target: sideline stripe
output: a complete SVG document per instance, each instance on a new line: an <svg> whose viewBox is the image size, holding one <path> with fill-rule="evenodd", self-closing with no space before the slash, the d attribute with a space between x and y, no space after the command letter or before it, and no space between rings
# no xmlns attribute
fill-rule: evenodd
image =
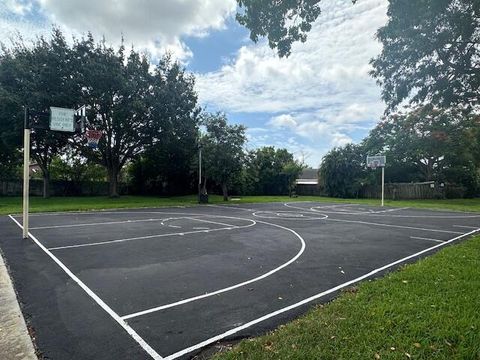
<svg viewBox="0 0 480 360"><path fill-rule="evenodd" d="M245 226L238 226L205 230L200 230L184 232L170 233L152 235L139 237L135 237L122 239L102 241L102 242L89 243L85 243L73 245L54 247L49 248L48 250L55 250L75 248L94 246L105 245L123 242L133 241L147 239L164 237L173 236L180 236L197 233L204 233L224 230L239 229L250 227L257 223L253 220L247 219L253 223Z"/></svg>
<svg viewBox="0 0 480 360"><path fill-rule="evenodd" d="M411 239L415 239L422 240L432 241L442 243L445 241L443 240L434 239L430 238L420 237L410 236Z"/></svg>
<svg viewBox="0 0 480 360"><path fill-rule="evenodd" d="M387 227L400 228L416 230L435 232L447 233L454 234L463 234L462 232L434 229L422 228L406 226L378 223L367 222L363 221L351 220L338 219L328 218L324 220L331 221L342 222L351 223L355 223L368 225L381 226Z"/></svg>
<svg viewBox="0 0 480 360"><path fill-rule="evenodd" d="M106 312L140 345L144 351L146 351L154 360L162 360L163 358L141 337L137 334L135 330L132 328L117 314L101 299L89 288L75 275L54 255L44 246L40 242L35 236L29 232L29 236L51 259L74 281ZM23 227L13 216L9 215L9 216L22 230Z"/></svg>
<svg viewBox="0 0 480 360"><path fill-rule="evenodd" d="M423 254L444 246L460 239L474 234L480 231L480 227L476 229L449 240L408 256L386 265L371 271L361 276L330 289L288 306L249 322L206 340L165 357L165 360L172 360L213 343L259 323L283 313L318 299L324 296L342 289L390 268L394 266L402 263L408 260L419 256Z"/></svg>
<svg viewBox="0 0 480 360"><path fill-rule="evenodd" d="M30 227L31 231L32 230L53 229L58 228L81 227L86 226L105 225L118 224L127 223L146 222L159 221L164 220L163 218L159 218L157 219L145 219L133 220L115 221L109 222L87 223L75 224L61 225L57 225L38 227Z"/></svg>
<svg viewBox="0 0 480 360"><path fill-rule="evenodd" d="M262 275L257 277L232 286L221 289L216 291L193 297L172 303L148 309L138 312L122 316L122 319L126 320L132 318L155 312L163 310L169 308L185 304L194 301L227 292L232 290L258 281L266 278L270 276L293 263L302 255L306 247L305 241L298 233L291 229L283 226L258 220L257 222L276 227L286 230L292 233L300 240L301 244L301 248L297 254L287 262L268 272Z"/></svg>

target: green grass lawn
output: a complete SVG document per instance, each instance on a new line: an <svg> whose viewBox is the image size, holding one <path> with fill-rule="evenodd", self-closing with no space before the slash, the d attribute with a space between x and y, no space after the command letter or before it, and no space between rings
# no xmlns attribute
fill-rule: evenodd
<svg viewBox="0 0 480 360"><path fill-rule="evenodd" d="M53 197L48 199L44 199L40 197L30 197L30 206L31 212L68 211L82 211L98 209L153 207L188 205L193 205L197 203L197 198L194 194L190 196L170 197L165 198L157 197L135 196L123 196L118 198L100 197ZM385 201L386 206L411 207L438 209L446 209L458 211L480 211L480 199L456 199L454 200L420 200L398 201ZM297 198L290 198L287 196L245 196L233 201L229 202L233 204L267 202L313 201L326 202L335 202L356 203L372 205L379 205L379 200L373 199L339 199L311 196L301 196ZM0 214L5 214L20 213L22 210L22 199L19 197L0 197ZM209 199L211 203L224 203L221 196L211 195Z"/></svg>
<svg viewBox="0 0 480 360"><path fill-rule="evenodd" d="M324 306L318 306L302 317L262 337L244 340L230 351L216 356L215 360L240 359L388 359L480 359L480 235L459 245L446 248L435 255L408 266L381 279L364 283L343 293L339 298Z"/></svg>

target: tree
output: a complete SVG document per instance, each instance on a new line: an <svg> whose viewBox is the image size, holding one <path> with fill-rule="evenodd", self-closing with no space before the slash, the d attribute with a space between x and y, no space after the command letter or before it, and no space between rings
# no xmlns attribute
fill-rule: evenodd
<svg viewBox="0 0 480 360"><path fill-rule="evenodd" d="M280 57L288 57L291 52L291 47L294 42L298 41L305 42L312 25L321 13L320 4L321 0L276 1L272 0L237 0L240 11L236 17L237 21L250 30L250 39L256 43L260 37L267 37L269 45L272 49L277 49L278 53ZM356 0L351 0L354 4Z"/></svg>
<svg viewBox="0 0 480 360"><path fill-rule="evenodd" d="M72 52L59 29L53 28L50 40L40 37L29 47L20 39L15 40L11 49L3 46L0 58L0 102L1 106L0 117L0 125L2 142L13 151L22 147L22 136L24 120L24 106L34 111L45 112L52 106L75 108L79 106L80 100L80 90L79 85L74 76L72 56ZM35 129L32 134L32 147L31 156L41 169L44 183L43 192L44 198L49 196L50 165L53 158L67 145L68 135L61 133Z"/></svg>
<svg viewBox="0 0 480 360"><path fill-rule="evenodd" d="M293 160L288 162L283 166L282 173L286 178L286 181L288 189L288 193L290 197L291 197L296 185L296 181L302 172L305 168L305 165L297 161Z"/></svg>
<svg viewBox="0 0 480 360"><path fill-rule="evenodd" d="M82 84L82 94L85 104L88 104L88 117L87 128L97 128L103 132L97 151L91 150L83 145L77 146L82 154L91 161L105 166L108 175L110 196L114 197L118 196L118 177L123 166L142 151L145 145L152 141L156 129L152 115L153 91L153 79L149 71L149 63L148 59L132 49L127 57L122 44L118 50L106 45L105 40L96 45L93 38L89 33L88 37L75 42L74 47L77 65L80 70L80 80Z"/></svg>
<svg viewBox="0 0 480 360"><path fill-rule="evenodd" d="M476 130L475 118L466 114L464 110L447 110L435 108L431 105L425 105L406 112L393 115L386 118L375 127L364 141L363 146L370 154L383 153L388 157L386 174L397 176L396 181L445 181L465 185L471 189L476 186L476 167L478 163L475 136Z"/></svg>
<svg viewBox="0 0 480 360"><path fill-rule="evenodd" d="M233 182L236 177L241 173L244 161L245 155L243 148L246 140L245 131L245 127L241 125L228 125L226 115L219 112L215 114L205 114L201 123L205 126L206 131L205 135L200 140L203 147L203 154L205 173L204 172L205 180L203 183L204 191L206 187L207 178L212 180L221 186L224 201L228 201L228 188Z"/></svg>
<svg viewBox="0 0 480 360"><path fill-rule="evenodd" d="M71 152L67 152L67 156L62 157L58 156L53 159L50 168L51 178L55 180L59 180L75 182L90 181L105 181L106 177L105 168L97 164L89 164L87 160L84 158L77 156Z"/></svg>
<svg viewBox="0 0 480 360"><path fill-rule="evenodd" d="M185 73L184 69L177 63L172 61L170 57L166 56L160 61L154 80L155 86L153 96L152 114L155 128L155 136L151 146L146 146L145 151L140 158L135 161L132 167L132 176L137 189L143 192L164 193L171 195L187 193L192 187L192 166L197 153L198 133L198 126L200 110L197 105L197 95L194 89L194 77Z"/></svg>
<svg viewBox="0 0 480 360"><path fill-rule="evenodd" d="M286 149L276 149L273 147L262 147L249 153L246 169L247 176L245 180L248 182L247 188L250 192L255 194L270 195L291 194L295 181L303 169L303 165L294 160L293 154L289 153Z"/></svg>
<svg viewBox="0 0 480 360"><path fill-rule="evenodd" d="M111 196L118 196L117 184L120 172L127 162L131 161L147 149L156 153L159 168L164 169L169 165L172 169L177 166L176 176L186 171L185 158L190 158L196 137L198 117L197 98L194 88L194 79L192 75L188 75L178 63L172 61L169 55L164 55L151 74L149 59L132 48L127 57L123 44L118 50L106 45L105 40L97 44L90 34L88 37L76 42L74 46L77 57L77 64L82 69L83 95L85 103L89 105L87 127L93 127L103 131L103 136L99 143L99 151L93 151L81 146L81 153L91 160L106 167L109 179Z"/></svg>
<svg viewBox="0 0 480 360"><path fill-rule="evenodd" d="M371 62L374 68L371 74L382 88L382 96L388 107L387 111L392 111L405 100L413 104L431 103L444 108L459 105L471 110L479 106L480 68L480 33L479 29L480 13L480 2L476 0L436 0L414 1L390 0L388 10L388 23L377 31L377 38L383 45L382 53Z"/></svg>
<svg viewBox="0 0 480 360"><path fill-rule="evenodd" d="M325 189L328 195L334 197L349 198L357 196L365 176L365 162L366 156L361 146L352 144L348 144L343 147L338 147L333 149L325 155L322 161L319 172L320 178L324 183Z"/></svg>

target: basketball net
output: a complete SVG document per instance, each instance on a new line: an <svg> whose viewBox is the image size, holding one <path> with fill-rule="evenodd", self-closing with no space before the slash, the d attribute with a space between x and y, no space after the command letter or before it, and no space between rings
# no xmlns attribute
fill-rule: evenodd
<svg viewBox="0 0 480 360"><path fill-rule="evenodd" d="M94 149L98 148L98 144L100 139L102 136L102 131L100 130L89 129L88 131L87 129L85 134L87 139L87 143L90 148Z"/></svg>

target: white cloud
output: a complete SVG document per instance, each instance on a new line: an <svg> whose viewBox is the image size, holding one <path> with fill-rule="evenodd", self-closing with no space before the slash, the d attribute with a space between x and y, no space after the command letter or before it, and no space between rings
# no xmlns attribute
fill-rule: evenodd
<svg viewBox="0 0 480 360"><path fill-rule="evenodd" d="M271 118L267 124L273 128L280 129L288 129L293 133L309 140L321 142L323 144L327 143L330 147L338 146L342 146L352 142L353 140L344 132L350 129L350 126L338 126L334 123L318 120L300 121L290 114L284 114ZM306 115L304 114L299 117L303 117Z"/></svg>
<svg viewBox="0 0 480 360"><path fill-rule="evenodd" d="M6 9L14 14L22 16L31 11L32 11L32 6L33 8L32 2L28 1L10 0L5 0L4 4Z"/></svg>
<svg viewBox="0 0 480 360"><path fill-rule="evenodd" d="M67 32L77 35L91 31L97 38L105 36L108 42L118 44L123 35L127 44L134 44L137 49L147 49L155 59L166 50L171 51L177 58L186 61L191 57L192 53L181 39L184 36L206 36L211 30L224 28L226 19L234 13L236 8L236 0L139 0L135 1L127 0L104 1L92 0L7 0L6 11L23 15L32 9L32 4L36 5L47 24L53 23L58 25ZM9 29L14 28L18 22L10 22Z"/></svg>
<svg viewBox="0 0 480 360"><path fill-rule="evenodd" d="M379 119L385 107L380 96L380 90L368 73L370 69L369 60L380 52L381 46L374 38L375 31L386 22L387 0L362 0L352 6L351 1L325 0L321 2L322 12L309 35L306 43L295 43L290 57L281 59L265 42L243 46L232 60L217 71L197 75L197 87L201 102L209 107L227 112L266 113L271 115L267 125L274 131L285 132L285 128L299 136L311 139L323 139L332 146L343 145L352 141L350 134L356 130L369 128Z"/></svg>
<svg viewBox="0 0 480 360"><path fill-rule="evenodd" d="M293 117L292 115L288 114L284 114L282 115L276 116L272 118L271 119L268 123L268 125L279 128L294 128L298 126L297 122Z"/></svg>

